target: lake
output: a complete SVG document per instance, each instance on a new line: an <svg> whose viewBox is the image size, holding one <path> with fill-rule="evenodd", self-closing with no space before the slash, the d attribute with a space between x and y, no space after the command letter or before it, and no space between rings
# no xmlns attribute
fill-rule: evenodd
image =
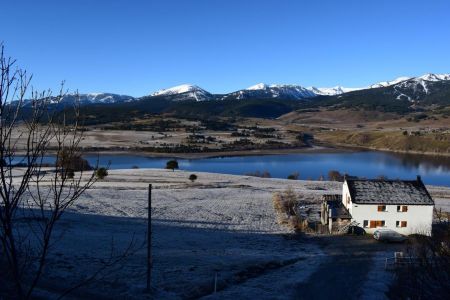
<svg viewBox="0 0 450 300"><path fill-rule="evenodd" d="M417 175L421 175L424 182L428 184L450 186L450 157L442 157L392 153L373 151L368 152L338 153L307 153L276 155L242 156L193 159L178 159L180 169L194 172L199 171L242 175L250 172L261 171L267 171L275 178L284 178L297 171L300 175L300 179L317 179L322 175L326 177L330 170L337 170L342 173L369 178L374 178L382 175L392 179L415 179ZM117 169L130 168L134 166L141 168L164 168L166 161L170 158L154 158L135 155L101 155L100 164L105 165L110 161L110 169ZM97 156L93 155L85 156L91 163L95 163Z"/></svg>

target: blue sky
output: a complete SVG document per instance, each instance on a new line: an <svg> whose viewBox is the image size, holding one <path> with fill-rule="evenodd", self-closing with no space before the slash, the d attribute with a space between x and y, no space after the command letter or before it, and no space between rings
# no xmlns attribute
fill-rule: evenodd
<svg viewBox="0 0 450 300"><path fill-rule="evenodd" d="M4 42L8 54L16 58L19 65L34 74L33 86L39 89L51 88L56 89L61 80L66 80L66 87L84 92L110 92L141 96L159 89L185 83L193 83L215 93L234 91L260 82L324 86L340 85L354 87L403 76L421 75L425 73L450 73L450 1L380 0L376 1L346 0L313 1L263 0L177 0L144 1L128 0L90 1L86 0L68 1L3 1L0 8L0 40Z"/></svg>

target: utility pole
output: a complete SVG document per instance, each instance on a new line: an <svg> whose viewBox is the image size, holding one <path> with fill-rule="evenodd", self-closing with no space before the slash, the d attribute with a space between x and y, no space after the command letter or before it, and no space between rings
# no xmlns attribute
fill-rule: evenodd
<svg viewBox="0 0 450 300"><path fill-rule="evenodd" d="M152 238L151 217L151 211L152 189L152 184L149 184L148 189L148 216L147 243L147 292L151 294L151 279L152 263L153 265L152 259L151 246L152 242Z"/></svg>

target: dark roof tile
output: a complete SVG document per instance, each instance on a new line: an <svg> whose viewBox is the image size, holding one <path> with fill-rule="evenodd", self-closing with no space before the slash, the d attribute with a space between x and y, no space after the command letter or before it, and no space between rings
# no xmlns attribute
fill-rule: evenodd
<svg viewBox="0 0 450 300"><path fill-rule="evenodd" d="M346 180L348 185L352 201L357 204L371 204L412 205L433 205L434 203L425 186L420 179L411 181L393 180Z"/></svg>

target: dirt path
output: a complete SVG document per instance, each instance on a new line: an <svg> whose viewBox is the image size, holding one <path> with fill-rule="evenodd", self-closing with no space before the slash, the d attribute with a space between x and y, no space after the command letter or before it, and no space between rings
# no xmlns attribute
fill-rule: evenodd
<svg viewBox="0 0 450 300"><path fill-rule="evenodd" d="M377 253L384 252L388 255L400 250L404 246L401 244L392 244L380 243L369 237L341 236L343 237L325 237L317 239L319 243L328 257L310 277L307 281L297 285L294 298L299 299L360 299L371 293L367 286L368 273L372 271L374 264L374 257Z"/></svg>

